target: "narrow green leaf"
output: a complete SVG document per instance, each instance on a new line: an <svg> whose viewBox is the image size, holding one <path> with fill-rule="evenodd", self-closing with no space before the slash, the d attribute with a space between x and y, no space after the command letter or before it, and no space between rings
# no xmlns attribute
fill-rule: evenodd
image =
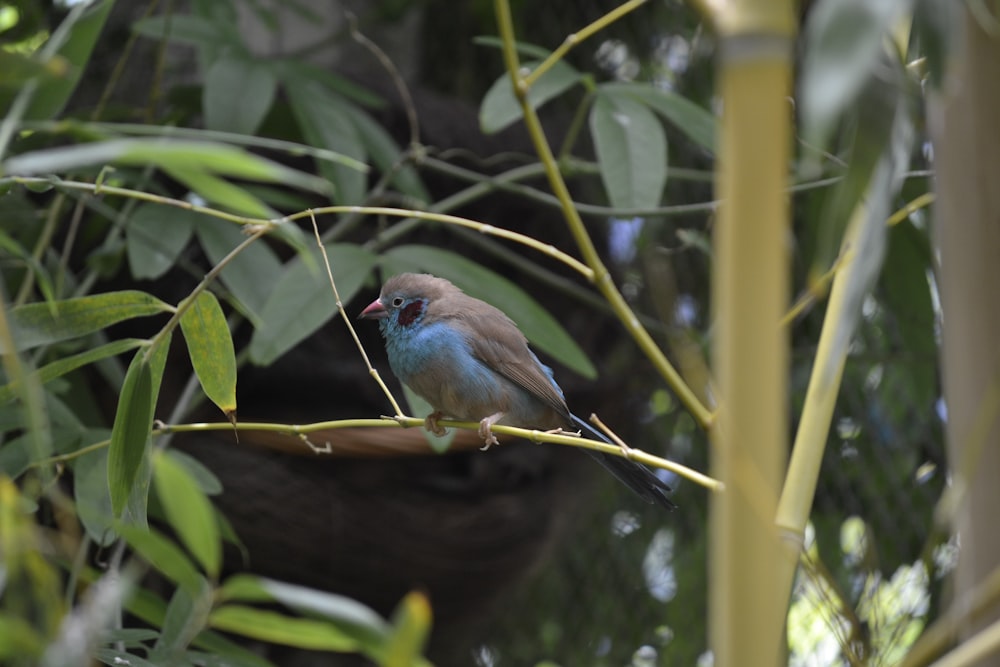
<svg viewBox="0 0 1000 667"><path fill-rule="evenodd" d="M236 411L236 384L237 378L235 353L232 339L225 316L216 297L210 291L203 291L181 317L180 324L195 372L206 395L228 416Z"/></svg>
<svg viewBox="0 0 1000 667"><path fill-rule="evenodd" d="M272 663L220 634L210 630L205 630L195 638L194 645L214 654L230 658L232 667L275 667ZM167 605L159 596L144 588L135 588L132 593L124 602L125 610L151 627L161 627L165 622ZM97 576L90 577L85 570L86 579L91 580Z"/></svg>
<svg viewBox="0 0 1000 667"><path fill-rule="evenodd" d="M107 480L108 460L108 449L100 449L77 458L73 466L73 490L78 515L89 537L99 546L108 546L117 539L117 533L114 529L115 522Z"/></svg>
<svg viewBox="0 0 1000 667"><path fill-rule="evenodd" d="M58 50L58 55L69 63L70 67L63 77L40 80L24 116L24 120L45 120L56 117L63 109L76 88L87 65L94 47L114 3L112 0L94 3L80 14L70 13L69 17L77 17L71 28L67 39Z"/></svg>
<svg viewBox="0 0 1000 667"><path fill-rule="evenodd" d="M33 441L28 435L22 435L5 441L0 447L0 475L16 479L29 469L31 465L38 457L35 455Z"/></svg>
<svg viewBox="0 0 1000 667"><path fill-rule="evenodd" d="M129 525L118 525L117 529L126 542L146 561L158 571L172 581L183 587L192 595L196 595L201 588L203 578L187 556L181 549L163 535L151 530Z"/></svg>
<svg viewBox="0 0 1000 667"><path fill-rule="evenodd" d="M114 341L55 361L37 370L35 375L39 383L45 384L76 369L102 359L120 354L143 345L145 341L131 338ZM9 383L0 387L0 403L10 400L15 396L19 386L13 383Z"/></svg>
<svg viewBox="0 0 1000 667"><path fill-rule="evenodd" d="M471 295L490 303L506 313L516 323L535 347L590 380L597 376L597 371L587 356L557 320L526 292L511 281L455 253L430 246L410 245L393 248L383 256L398 271L427 271L448 279Z"/></svg>
<svg viewBox="0 0 1000 667"><path fill-rule="evenodd" d="M113 666L126 665L129 667L159 667L160 663L151 662L134 654L110 648L99 648L94 651L94 658L106 665Z"/></svg>
<svg viewBox="0 0 1000 667"><path fill-rule="evenodd" d="M150 203L146 203L137 207L128 221L126 228L126 248L128 261L132 276L137 279L154 279L163 275L173 266L181 252L191 238L195 213Z"/></svg>
<svg viewBox="0 0 1000 667"><path fill-rule="evenodd" d="M353 638L330 623L325 621L290 617L276 612L237 605L224 605L211 613L208 624L215 629L259 640L306 649L334 651L353 651L358 649L358 642Z"/></svg>
<svg viewBox="0 0 1000 667"><path fill-rule="evenodd" d="M222 483L216 475L204 464L189 454L179 449L169 449L170 457L178 464L183 467L186 471L194 480L203 493L210 496L222 493L223 489Z"/></svg>
<svg viewBox="0 0 1000 667"><path fill-rule="evenodd" d="M480 127L484 133L491 134L504 129L522 117L522 110L514 94L509 75L505 72L494 83L483 98L479 113ZM559 61L533 84L528 94L528 101L532 108L537 109L547 102L563 93L582 79L581 73L564 61ZM523 63L525 67L532 69L540 64L540 60Z"/></svg>
<svg viewBox="0 0 1000 667"><path fill-rule="evenodd" d="M111 163L122 165L144 167L155 164L169 173L177 172L190 178L216 174L236 178L281 184L325 194L329 194L329 184L322 178L293 169L251 153L240 147L211 141L175 140L162 138L141 138L113 139L85 144L43 149L21 154L9 159L3 164L5 172L22 175L58 173Z"/></svg>
<svg viewBox="0 0 1000 667"><path fill-rule="evenodd" d="M263 324L254 332L249 349L251 361L261 365L268 365L319 328L336 314L336 304L319 249L312 249L308 263L300 256L289 262L280 278L273 286L270 296L261 313ZM359 246L347 244L326 245L332 272L341 298L347 303L360 288L372 269L377 259L373 254Z"/></svg>
<svg viewBox="0 0 1000 667"><path fill-rule="evenodd" d="M173 42L198 46L213 45L217 44L219 35L215 24L207 19L191 14L172 13L168 15L143 18L132 25L132 30L138 34L158 40L164 39Z"/></svg>
<svg viewBox="0 0 1000 667"><path fill-rule="evenodd" d="M204 119L207 129L226 131L250 135L255 133L273 103L277 88L277 80L267 63L234 56L224 56L210 65L205 77L203 100Z"/></svg>
<svg viewBox="0 0 1000 667"><path fill-rule="evenodd" d="M808 14L803 37L805 48L801 74L798 78L801 87L797 104L804 141L818 153L824 151L838 119L846 109L852 108L857 97L877 65L884 47L883 41L905 5L895 0L818 0Z"/></svg>
<svg viewBox="0 0 1000 667"><path fill-rule="evenodd" d="M667 146L665 134L659 121L647 106L626 95L598 94L590 113L590 126L599 162L602 179L611 204L620 208L654 208L660 204L667 176Z"/></svg>
<svg viewBox="0 0 1000 667"><path fill-rule="evenodd" d="M345 105L344 110L348 115L358 132L360 138L375 165L384 173L393 173L391 183L404 193L422 202L430 202L431 198L418 173L412 164L404 164L401 168L398 164L402 156L402 151L388 132L364 111L350 105Z"/></svg>
<svg viewBox="0 0 1000 667"><path fill-rule="evenodd" d="M187 167L164 167L164 171L170 176L207 200L240 215L261 219L271 219L277 217L277 213L248 191L223 179L197 168Z"/></svg>
<svg viewBox="0 0 1000 667"><path fill-rule="evenodd" d="M11 613L4 611L0 613L0 659L6 664L30 664L44 653L46 643L29 621L17 612Z"/></svg>
<svg viewBox="0 0 1000 667"><path fill-rule="evenodd" d="M194 555L212 580L217 578L221 565L221 540L219 528L212 505L194 478L189 474L184 466L172 457L171 452L160 452L154 459L154 478L156 490L168 522L185 546Z"/></svg>
<svg viewBox="0 0 1000 667"><path fill-rule="evenodd" d="M108 461L108 480L113 511L116 517L121 515L132 492L143 458L147 456L148 442L152 427L153 410L152 379L150 367L144 356L144 351L140 350L135 356L126 373L113 426Z"/></svg>
<svg viewBox="0 0 1000 667"><path fill-rule="evenodd" d="M98 331L124 320L172 311L171 306L144 292L130 290L106 293L49 303L34 303L13 308L10 312L10 323L16 349L20 351L82 336ZM6 352L0 343L0 353Z"/></svg>
<svg viewBox="0 0 1000 667"><path fill-rule="evenodd" d="M410 592L400 603L393 616L393 628L386 646L385 655L380 664L384 667L409 667L417 662L422 654L431 629L432 617L431 606L426 596L417 592Z"/></svg>
<svg viewBox="0 0 1000 667"><path fill-rule="evenodd" d="M655 87L649 84L616 82L604 84L599 89L604 93L615 96L626 95L640 101L679 129L690 139L707 150L714 152L716 148L716 134L718 122L714 115L688 99L674 92Z"/></svg>
<svg viewBox="0 0 1000 667"><path fill-rule="evenodd" d="M198 590L193 592L184 587L177 587L167 607L166 613L159 638L150 654L150 659L159 665L179 663L188 647L199 633L206 627L212 604L212 588L204 578L200 578Z"/></svg>
<svg viewBox="0 0 1000 667"><path fill-rule="evenodd" d="M249 246L227 264L219 275L221 281L243 306L246 314L256 328L261 325L260 313L282 269L282 265L276 254L264 241ZM240 227L228 222L206 216L201 216L195 228L197 236L202 248L212 263L217 264L245 239Z"/></svg>
<svg viewBox="0 0 1000 667"><path fill-rule="evenodd" d="M351 103L314 82L294 82L287 87L290 106L306 142L312 145L323 147L353 158L362 163L366 162L368 155L357 129L344 109ZM362 204L367 188L367 174L340 162L321 160L318 164L319 171L336 187L335 197L337 202L343 204Z"/></svg>

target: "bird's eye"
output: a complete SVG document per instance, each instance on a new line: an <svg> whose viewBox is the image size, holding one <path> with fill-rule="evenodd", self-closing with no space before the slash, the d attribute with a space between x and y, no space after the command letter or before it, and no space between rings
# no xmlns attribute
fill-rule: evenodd
<svg viewBox="0 0 1000 667"><path fill-rule="evenodd" d="M401 307L404 303L404 299L402 297L398 296L394 298L393 298L391 303L392 307L397 308Z"/></svg>

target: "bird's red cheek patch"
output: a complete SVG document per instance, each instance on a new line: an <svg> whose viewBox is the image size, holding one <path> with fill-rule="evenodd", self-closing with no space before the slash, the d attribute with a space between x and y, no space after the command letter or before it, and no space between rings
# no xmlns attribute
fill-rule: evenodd
<svg viewBox="0 0 1000 667"><path fill-rule="evenodd" d="M423 311L424 307L423 301L414 301L407 305L399 312L398 321L401 326L409 326L420 316Z"/></svg>

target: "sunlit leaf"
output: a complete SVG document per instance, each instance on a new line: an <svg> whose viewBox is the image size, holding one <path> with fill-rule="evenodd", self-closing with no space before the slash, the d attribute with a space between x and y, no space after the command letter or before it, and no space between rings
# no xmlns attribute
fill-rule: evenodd
<svg viewBox="0 0 1000 667"><path fill-rule="evenodd" d="M381 664L385 667L409 667L417 662L423 652L431 627L432 617L431 606L426 596L417 592L411 592L401 601L393 616L393 628L387 643L385 656Z"/></svg>
<svg viewBox="0 0 1000 667"><path fill-rule="evenodd" d="M210 577L214 579L218 576L222 557L220 533L212 505L196 481L169 451L159 453L154 460L154 478L157 494L166 515L167 520L185 546L195 557Z"/></svg>
<svg viewBox="0 0 1000 667"><path fill-rule="evenodd" d="M209 623L215 629L258 640L312 650L345 651L353 651L358 649L358 641L349 634L327 621L290 617L276 612L238 605L224 605L213 611L210 616Z"/></svg>

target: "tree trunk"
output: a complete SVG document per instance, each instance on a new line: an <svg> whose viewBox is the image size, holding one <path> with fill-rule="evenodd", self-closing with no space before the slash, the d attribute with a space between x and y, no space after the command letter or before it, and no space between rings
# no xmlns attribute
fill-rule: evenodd
<svg viewBox="0 0 1000 667"><path fill-rule="evenodd" d="M934 237L939 254L938 283L943 311L943 338L942 355L944 391L948 409L947 434L950 463L956 485L967 483L967 495L958 509L954 527L961 544L954 580L954 600L958 603L1000 564L1000 533L997 529L997 513L1000 508L1000 438L995 401L991 397L1000 382L1000 221L1000 133L997 129L1000 107L1000 42L986 34L963 5L963 33L956 41L942 91L931 100L930 119L937 169L937 196ZM998 655L978 665L1000 665Z"/></svg>

